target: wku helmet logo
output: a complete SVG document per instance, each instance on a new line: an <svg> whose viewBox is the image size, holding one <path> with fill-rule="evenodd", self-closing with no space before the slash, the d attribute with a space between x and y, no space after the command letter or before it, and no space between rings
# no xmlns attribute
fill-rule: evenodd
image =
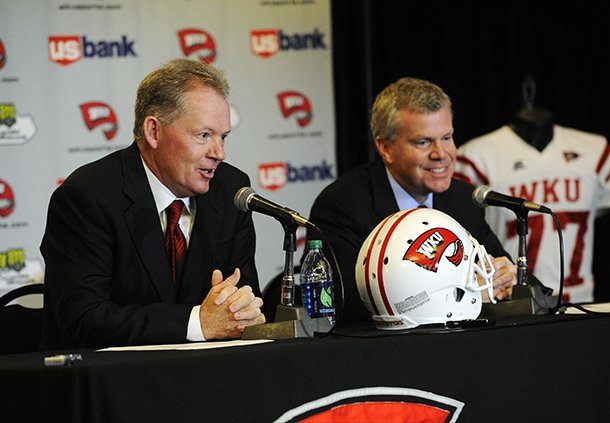
<svg viewBox="0 0 610 423"><path fill-rule="evenodd" d="M464 253L464 249L462 241L451 231L445 228L433 228L423 233L413 242L404 255L403 260L408 260L425 269L435 272L437 272L441 257L450 245L454 245L454 253L446 258L457 267L463 259Z"/></svg>

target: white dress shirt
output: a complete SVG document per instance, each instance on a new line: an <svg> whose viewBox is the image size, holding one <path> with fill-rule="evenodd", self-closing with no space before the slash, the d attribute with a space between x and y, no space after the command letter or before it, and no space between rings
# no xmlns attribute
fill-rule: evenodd
<svg viewBox="0 0 610 423"><path fill-rule="evenodd" d="M433 194L432 192L427 195L425 199L422 203L417 202L406 190L404 190L394 178L386 167L386 172L395 198L399 207L399 210L405 210L419 207L421 204L429 208L433 208Z"/></svg>
<svg viewBox="0 0 610 423"><path fill-rule="evenodd" d="M165 209L176 199L175 195L165 186L156 177L142 159L147 178L153 195L160 221L161 226L164 234L167 225L167 221ZM179 223L181 229L185 237L188 248L193 223L196 211L195 202L188 197L178 199L183 201L185 206L183 208ZM199 315L200 305L195 305L191 311L187 329L187 340L192 341L204 341L205 339L201 328Z"/></svg>

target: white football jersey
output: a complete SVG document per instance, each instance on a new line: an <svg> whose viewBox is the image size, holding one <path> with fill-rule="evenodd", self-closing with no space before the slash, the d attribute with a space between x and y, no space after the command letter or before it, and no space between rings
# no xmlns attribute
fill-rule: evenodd
<svg viewBox="0 0 610 423"><path fill-rule="evenodd" d="M505 125L495 131L473 139L459 147L455 176L475 185L487 185L497 192L524 199L550 208L559 220L564 243L564 301L575 303L593 301L593 277L592 273L594 222L597 211L610 207L610 150L606 137L556 125L552 140L541 153L518 136L509 126ZM528 269L544 284L558 293L560 274L560 243L553 215L528 212L527 253ZM509 209L501 207L487 207L486 219L506 249L515 260L518 255L518 239L515 213Z"/></svg>

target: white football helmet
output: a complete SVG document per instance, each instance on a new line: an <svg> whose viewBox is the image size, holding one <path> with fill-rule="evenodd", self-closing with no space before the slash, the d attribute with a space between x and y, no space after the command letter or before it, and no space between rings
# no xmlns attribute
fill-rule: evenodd
<svg viewBox="0 0 610 423"><path fill-rule="evenodd" d="M455 219L440 211L429 208L417 208L394 213L381 222L369 235L361 247L356 265L356 281L361 300L372 315L373 322L378 329L398 329L413 328L419 325L473 319L479 316L482 306L482 291L487 289L490 300L494 303L492 278L495 271L490 258L485 249ZM484 283L478 284L476 274L481 276Z"/></svg>

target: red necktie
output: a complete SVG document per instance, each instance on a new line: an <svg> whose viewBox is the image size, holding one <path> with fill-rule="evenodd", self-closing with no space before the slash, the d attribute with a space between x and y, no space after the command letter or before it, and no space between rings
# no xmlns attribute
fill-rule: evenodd
<svg viewBox="0 0 610 423"><path fill-rule="evenodd" d="M179 222L183 206L183 202L179 200L175 200L166 208L167 224L164 241L165 247L170 263L172 278L174 285L179 281L180 273L185 260L186 250L186 240L179 225Z"/></svg>

